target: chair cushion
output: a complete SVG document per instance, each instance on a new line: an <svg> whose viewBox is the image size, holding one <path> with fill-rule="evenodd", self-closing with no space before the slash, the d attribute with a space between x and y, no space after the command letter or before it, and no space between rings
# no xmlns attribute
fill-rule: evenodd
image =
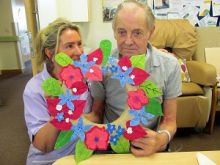
<svg viewBox="0 0 220 165"><path fill-rule="evenodd" d="M182 82L182 95L184 96L189 95L193 96L191 95L203 95L204 93L202 89L198 84L191 82Z"/></svg>
<svg viewBox="0 0 220 165"><path fill-rule="evenodd" d="M187 67L186 63L186 59L184 59L178 58L178 61L181 68L181 78L183 82L190 82L190 79Z"/></svg>
<svg viewBox="0 0 220 165"><path fill-rule="evenodd" d="M197 42L197 37L196 28L192 26L188 20L184 19L178 20L156 20L155 25L155 30L150 40L151 40L152 45L158 48L164 48L168 47L172 49L172 52L180 58L189 60L194 54L196 50Z"/></svg>

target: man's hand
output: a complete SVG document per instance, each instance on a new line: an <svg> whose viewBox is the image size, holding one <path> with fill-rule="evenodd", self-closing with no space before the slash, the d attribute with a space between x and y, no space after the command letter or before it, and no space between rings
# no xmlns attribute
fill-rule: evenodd
<svg viewBox="0 0 220 165"><path fill-rule="evenodd" d="M159 133L149 129L145 128L147 135L144 136L146 137L141 138L131 141L131 151L134 155L138 157L143 156L148 156L156 152L161 151L166 149L166 146L168 142L168 138L166 134L164 133Z"/></svg>

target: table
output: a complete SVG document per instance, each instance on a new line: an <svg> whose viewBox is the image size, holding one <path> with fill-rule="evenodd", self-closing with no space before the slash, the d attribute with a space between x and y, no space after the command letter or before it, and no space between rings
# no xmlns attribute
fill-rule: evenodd
<svg viewBox="0 0 220 165"><path fill-rule="evenodd" d="M199 152L205 155L217 164L219 164L220 165L220 150L216 151L206 151L186 152L170 152L158 153L154 154L148 157L138 157L140 158L135 157L131 154L105 154L93 155L88 159L79 163L79 165L131 165L198 165L197 159L196 158L196 154ZM62 158L56 161L53 165L75 165L73 154Z"/></svg>

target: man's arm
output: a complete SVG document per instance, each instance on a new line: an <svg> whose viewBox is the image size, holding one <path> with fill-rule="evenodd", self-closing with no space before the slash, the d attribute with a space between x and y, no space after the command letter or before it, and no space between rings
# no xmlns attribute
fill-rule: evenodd
<svg viewBox="0 0 220 165"><path fill-rule="evenodd" d="M137 139L131 142L131 152L136 156L147 156L152 154L156 152L164 150L169 142L169 137L166 132L159 133L157 132L146 128L147 135L145 137ZM160 123L159 128L161 130L166 130L170 132L172 138L176 131L176 113L177 107L176 98L173 99L169 99L165 100L164 99L163 108L164 115Z"/></svg>
<svg viewBox="0 0 220 165"><path fill-rule="evenodd" d="M92 111L89 113L83 115L89 120L96 123L101 123L103 122L103 118L104 114L105 104L104 100L99 100L95 99L94 101L93 99Z"/></svg>

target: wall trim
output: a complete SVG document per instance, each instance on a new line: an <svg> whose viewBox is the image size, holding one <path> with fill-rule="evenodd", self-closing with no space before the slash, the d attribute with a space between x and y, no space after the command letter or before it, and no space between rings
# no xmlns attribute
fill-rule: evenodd
<svg viewBox="0 0 220 165"><path fill-rule="evenodd" d="M19 41L19 37L17 36L0 36L0 42L15 42Z"/></svg>

